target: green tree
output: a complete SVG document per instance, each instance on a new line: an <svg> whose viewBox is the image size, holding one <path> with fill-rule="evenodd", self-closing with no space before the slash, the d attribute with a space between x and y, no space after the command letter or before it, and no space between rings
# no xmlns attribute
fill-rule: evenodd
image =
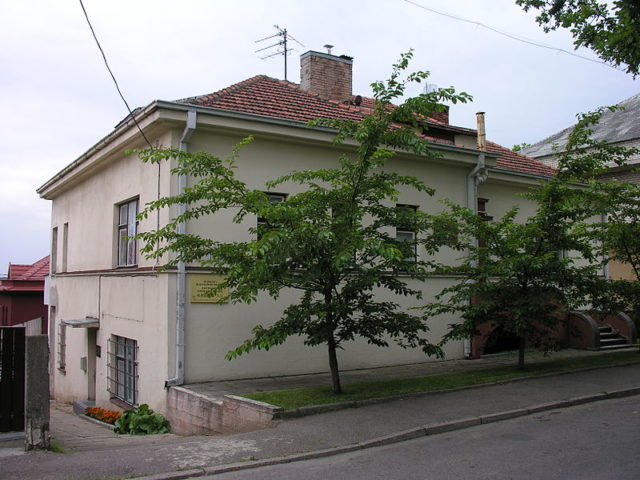
<svg viewBox="0 0 640 480"><path fill-rule="evenodd" d="M622 66L635 77L639 73L640 65L640 3L636 0L616 0L612 2L601 2L597 0L516 0L517 4L527 11L532 8L540 12L536 19L546 32L560 28L570 28L576 49L581 46L592 49L601 59L616 66Z"/></svg>
<svg viewBox="0 0 640 480"><path fill-rule="evenodd" d="M427 315L451 314L460 315L461 321L451 325L442 342L467 338L477 334L480 325L489 324L519 338L518 366L524 369L526 345L547 350L555 348L551 334L563 320L561 313L582 303L582 286L586 278L594 273L595 265L581 265L576 257L562 256L560 245L579 247L569 234L560 234L577 226L556 215L547 216L546 207L540 209L537 215L522 222L516 220L518 210L514 208L499 220L488 222L470 210L451 204L449 214L443 214L444 220L457 225L461 249L464 244L471 245L459 265L442 267L441 272L459 275L459 280L436 296L436 301L425 306L424 310Z"/></svg>
<svg viewBox="0 0 640 480"><path fill-rule="evenodd" d="M526 142L522 142L522 143L514 145L512 148L512 151L517 152L521 152L525 149L533 145L531 144Z"/></svg>
<svg viewBox="0 0 640 480"><path fill-rule="evenodd" d="M591 137L592 129L600 120L602 113L607 110L614 111L620 107L609 107L579 115L579 122L570 136L567 144L558 155L563 174L582 184L580 189L574 192L576 199L573 206L580 214L593 220L585 225L584 233L590 240L600 256L623 263L629 266L634 278L609 281L598 277L594 277L586 294L594 307L605 311L630 310L640 311L640 184L636 182L621 181L612 176L602 176L609 172L611 168L622 167L633 170L630 164L630 160L640 154L640 149L611 144Z"/></svg>
<svg viewBox="0 0 640 480"><path fill-rule="evenodd" d="M598 275L603 263L603 246L594 241L601 225L598 221L600 213L589 183L603 160L597 151L586 152L582 149L589 138L594 117L586 114L580 121L570 137L566 153L561 154L556 175L523 196L536 203L536 214L522 221L517 220L518 209L512 209L500 220L489 222L468 209L449 204L449 213L441 214L438 222L456 226L458 234L457 249L469 251L459 265L442 267L441 272L460 275L459 281L441 292L434 302L423 307L428 316L451 313L461 316L461 322L453 323L443 341L466 338L477 334L479 326L489 323L520 339L518 365L523 369L525 362L525 347L529 345L546 350L554 348L550 334L564 321L562 312L587 305L590 292L597 291L596 285L602 285Z"/></svg>
<svg viewBox="0 0 640 480"><path fill-rule="evenodd" d="M424 234L430 225L427 213L411 208L397 208L400 190L410 189L429 195L434 191L416 177L400 175L384 167L398 149L425 157L434 157L427 141L416 131L426 128L426 119L435 111L441 110L443 101L466 102L470 97L451 88L439 90L408 99L395 107L392 102L402 97L408 84L425 80L429 72L404 74L412 55L410 51L401 57L388 80L372 84L376 103L372 114L358 122L342 120L316 120L311 126L332 127L336 132L335 144L344 144L349 152L340 157L335 167L309 171L295 171L266 183L267 190L297 184L303 187L301 193L293 194L280 202L271 202L262 191L250 188L235 175L240 144L229 158L221 159L207 153L187 153L173 149L139 151L142 160L155 163L175 158L178 166L171 173L188 175L198 181L182 194L150 203L142 213L144 217L154 210L181 203L188 205L188 210L159 230L140 234L146 255L159 258L169 251L176 254L170 265L179 262L198 263L226 277L218 290L228 289L230 301L248 303L256 301L261 291L276 299L285 288L300 291L300 299L284 309L280 318L270 325L253 327L252 337L226 355L229 360L258 348L266 350L283 343L289 336L303 336L306 346L327 345L333 392L341 393L337 350L358 336L376 346L388 346L392 341L403 347L420 347L427 354L441 355L441 349L426 338L426 317L419 312L408 312L393 301L381 300L379 293L385 290L399 297L420 297L420 291L409 287L407 279L425 279L431 266L419 249L432 254L438 246ZM239 223L249 214L261 219L259 228L249 228L250 240L226 243L193 234L177 234L177 224L231 208L235 209L234 222ZM405 227L413 234L410 239L398 240L390 231L394 227Z"/></svg>

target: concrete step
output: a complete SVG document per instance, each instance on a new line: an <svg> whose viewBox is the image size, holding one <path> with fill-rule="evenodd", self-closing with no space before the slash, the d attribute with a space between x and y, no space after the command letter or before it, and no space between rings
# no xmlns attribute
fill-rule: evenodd
<svg viewBox="0 0 640 480"><path fill-rule="evenodd" d="M599 328L599 332L600 346L599 350L611 350L624 348L628 348L630 345L626 338L622 337L617 330L613 329L611 325L600 325Z"/></svg>
<svg viewBox="0 0 640 480"><path fill-rule="evenodd" d="M600 343L602 344L606 344L627 343L627 341L624 337L618 336L614 337L608 338L600 338Z"/></svg>
<svg viewBox="0 0 640 480"><path fill-rule="evenodd" d="M85 410L87 407L91 407L95 406L95 402L94 400L90 400L86 399L88 400L78 400L73 402L73 410L76 415L84 415Z"/></svg>
<svg viewBox="0 0 640 480"><path fill-rule="evenodd" d="M612 333L599 334L601 335L599 336L601 340L608 339L616 339L621 338L620 335L614 332L610 332Z"/></svg>
<svg viewBox="0 0 640 480"><path fill-rule="evenodd" d="M628 343L623 343L625 344L619 344L600 346L601 347L597 350L608 350L625 349L638 348Z"/></svg>

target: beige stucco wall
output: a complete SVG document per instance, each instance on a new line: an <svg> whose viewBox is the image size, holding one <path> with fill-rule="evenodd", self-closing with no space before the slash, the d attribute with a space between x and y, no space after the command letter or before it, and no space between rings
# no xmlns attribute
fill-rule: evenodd
<svg viewBox="0 0 640 480"><path fill-rule="evenodd" d="M115 269L115 205L139 195L141 205L156 198L159 172L161 195L177 193L177 177L169 178L167 164L156 166L143 164L133 157L126 157L115 149L100 167L73 182L71 186L56 193L52 211L52 227L59 227L58 259L60 271L63 223L69 222L67 270L52 277L51 283L56 292L56 321L92 316L101 319L96 341L103 351L96 364L96 396L98 405L109 407L106 376L107 344L112 334L137 340L139 349L139 402L164 411L164 382L175 374L175 324L176 278L175 273L131 272ZM186 349L185 370L186 382L327 371L325 347L305 347L301 338L293 338L268 352L255 352L230 362L223 359L226 353L249 336L252 327L259 323L269 324L277 319L285 306L296 299L297 292L284 292L278 301L263 297L253 305L219 305L186 303ZM242 151L237 161L239 178L253 188L266 189L265 182L294 169L315 169L334 165L341 151L328 143L318 134L314 143L300 141L301 129L296 130L297 140L278 136L275 127L271 133L256 136L256 140ZM402 191L398 203L417 205L421 210L435 212L444 208L440 200L446 199L466 205L467 176L476 159L470 151L464 154L445 153L445 157L434 162L400 155L387 165L398 173L418 176L437 191L433 197L417 192ZM55 370L55 397L63 401L87 398L87 375L79 368L79 358L87 354L87 330L69 328L67 338L67 370L65 375ZM358 341L347 344L339 356L341 369L421 362L429 359L419 350L404 350L398 347L380 348ZM231 223L232 211L189 222L187 232L211 236L222 241L248 239L247 227L255 225L256 219L248 216L240 226ZM243 135L199 128L189 143L189 151L207 151L224 157ZM489 181L480 188L480 196L489 198L488 212L497 217L515 203L525 203L515 195L525 186ZM411 284L424 290L422 301L392 298L387 292L381 295L406 307L417 306L428 301L454 279L436 277L422 285ZM454 318L438 318L431 321L429 338L438 341ZM452 342L445 347L446 358L460 358L463 354L461 342ZM182 129L167 130L160 143L176 146ZM139 232L155 228L156 216L140 221ZM283 193L295 193L301 189L296 185L284 185L277 190ZM452 262L461 254L444 250L440 258ZM139 258L140 267L153 267L154 261ZM160 225L169 219L169 211L162 211Z"/></svg>
<svg viewBox="0 0 640 480"><path fill-rule="evenodd" d="M633 269L632 265L618 261L609 261L609 272L611 279L616 280L627 280L636 281L637 277Z"/></svg>
<svg viewBox="0 0 640 480"><path fill-rule="evenodd" d="M535 214L536 207L534 203L519 196L525 192L530 191L538 181L523 183L509 183L503 180L499 181L493 178L490 172L489 179L478 187L478 197L488 199L486 206L486 211L487 215L491 216L496 220L502 218L509 210L515 206L519 208L517 220L522 221ZM513 182L517 181L517 177L513 177Z"/></svg>
<svg viewBox="0 0 640 480"><path fill-rule="evenodd" d="M324 345L312 348L304 345L302 338L292 338L267 352L256 351L231 361L224 360L225 354L251 336L251 328L257 324L269 325L279 318L284 308L298 298L298 293L286 290L277 301L263 296L254 304L244 305L187 303L186 318L186 382L318 372L328 370L327 356ZM266 190L265 182L296 169L315 169L335 165L340 150L331 151L325 146L301 145L279 140L257 137L252 144L244 149L237 161L239 178L251 187ZM447 162L446 153L444 158L434 162L400 155L390 161L388 167L402 174L415 175L437 191L433 197L420 192L408 191L401 192L398 203L417 205L423 211L436 212L444 209L443 198L466 206L467 175L473 165ZM387 349L371 346L361 339L344 345L345 349L338 353L341 369L350 369L427 361L431 359L418 349L404 350L394 345ZM239 226L231 222L234 211L221 214L189 223L187 232L213 236L222 241L249 239L248 228L255 225L256 218L248 216ZM526 203L515 195L524 187L503 183L486 184L485 193L496 207L496 216L516 203ZM204 150L222 156L241 138L228 135L195 134L190 144L191 150ZM424 300L397 298L384 291L382 296L407 308L424 304L452 282L452 278L434 278L423 284L412 281L410 285L423 290ZM435 342L440 341L453 317L432 319L428 338ZM445 346L446 358L461 358L463 354L462 342L452 342ZM282 185L275 191L290 194L300 191L299 185ZM446 249L440 254L444 261L453 261L462 254ZM523 206L523 212L531 211L531 207ZM470 153L469 162L475 161L475 157Z"/></svg>

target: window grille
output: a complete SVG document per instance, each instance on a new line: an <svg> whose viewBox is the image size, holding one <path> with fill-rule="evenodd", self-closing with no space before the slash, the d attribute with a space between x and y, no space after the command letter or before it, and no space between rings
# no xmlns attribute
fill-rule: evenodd
<svg viewBox="0 0 640 480"><path fill-rule="evenodd" d="M66 325L59 323L58 334L57 357L58 363L58 369L63 372L67 371L66 370Z"/></svg>
<svg viewBox="0 0 640 480"><path fill-rule="evenodd" d="M138 347L136 341L128 338L112 335L108 342L107 382L108 382L107 388L113 397L117 398L131 405L137 405L138 397Z"/></svg>

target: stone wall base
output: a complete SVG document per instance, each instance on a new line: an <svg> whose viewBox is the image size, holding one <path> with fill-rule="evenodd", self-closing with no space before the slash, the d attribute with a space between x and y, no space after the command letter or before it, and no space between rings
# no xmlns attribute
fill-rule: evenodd
<svg viewBox="0 0 640 480"><path fill-rule="evenodd" d="M268 404L232 395L225 395L221 401L213 399L183 387L170 387L167 394L167 418L171 425L172 432L181 435L191 435L244 432L266 428L273 425L274 420L282 409Z"/></svg>

